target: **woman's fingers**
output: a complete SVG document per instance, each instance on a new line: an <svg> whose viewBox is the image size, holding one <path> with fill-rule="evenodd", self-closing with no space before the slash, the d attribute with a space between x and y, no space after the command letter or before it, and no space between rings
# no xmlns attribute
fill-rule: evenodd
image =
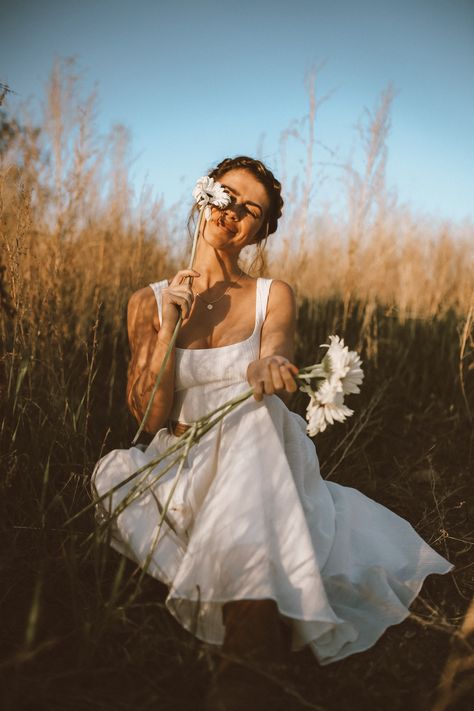
<svg viewBox="0 0 474 711"><path fill-rule="evenodd" d="M193 269L184 269L178 271L171 281L170 286L176 286L182 284L185 277L196 277L200 276L200 273Z"/></svg>
<svg viewBox="0 0 474 711"><path fill-rule="evenodd" d="M261 361L257 360L250 363L247 369L247 379L249 383L253 389L253 396L256 401L261 401L263 397L263 384L260 365L261 365Z"/></svg>
<svg viewBox="0 0 474 711"><path fill-rule="evenodd" d="M166 295L166 299L180 308L183 312L190 313L191 307L194 300L194 295L190 285L188 284L169 286L164 290L164 295ZM185 304L185 310L182 309Z"/></svg>
<svg viewBox="0 0 474 711"><path fill-rule="evenodd" d="M271 367L271 363L265 363L263 370L263 378L264 390L265 394L274 394L275 388L273 383Z"/></svg>
<svg viewBox="0 0 474 711"><path fill-rule="evenodd" d="M192 294L184 294L180 297L181 309L181 313L183 314L183 318L188 318L191 312L191 308L193 303L193 298Z"/></svg>
<svg viewBox="0 0 474 711"><path fill-rule="evenodd" d="M284 357L280 356L274 356L270 361L270 369L272 377L274 389L277 391L287 390L289 392L296 392L297 386L293 374L296 375L298 372L298 368Z"/></svg>
<svg viewBox="0 0 474 711"><path fill-rule="evenodd" d="M191 306L190 301L186 294L181 297L178 297L179 302L183 319L185 319L189 316L191 308Z"/></svg>
<svg viewBox="0 0 474 711"><path fill-rule="evenodd" d="M254 390L254 396L256 400L260 401L264 394L273 394L277 391L281 391L296 392L297 386L294 377L298 372L298 368L285 357L276 355L255 361L251 364L249 374L249 382L252 386Z"/></svg>
<svg viewBox="0 0 474 711"><path fill-rule="evenodd" d="M280 368L281 375L284 382L285 389L289 392L295 392L297 388L297 385L293 376L290 371L289 364L282 364ZM299 371L295 366L296 372Z"/></svg>
<svg viewBox="0 0 474 711"><path fill-rule="evenodd" d="M285 386L282 376L283 365L275 361L270 361L270 370L274 388L276 390L284 390Z"/></svg>
<svg viewBox="0 0 474 711"><path fill-rule="evenodd" d="M263 383L260 381L258 381L253 384L253 394L254 398L258 401L261 401L263 397Z"/></svg>
<svg viewBox="0 0 474 711"><path fill-rule="evenodd" d="M183 314L183 319L189 317L194 299L193 295L191 291L183 291L169 287L166 291L166 298L167 302L172 304Z"/></svg>

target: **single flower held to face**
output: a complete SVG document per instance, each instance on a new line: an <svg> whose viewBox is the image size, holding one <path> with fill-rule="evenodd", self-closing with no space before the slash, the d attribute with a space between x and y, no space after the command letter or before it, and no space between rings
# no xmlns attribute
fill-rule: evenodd
<svg viewBox="0 0 474 711"><path fill-rule="evenodd" d="M208 176L203 176L197 180L195 187L193 190L193 195L200 209L204 211L205 220L209 220L211 216L211 204L221 209L229 205L231 198L220 183Z"/></svg>

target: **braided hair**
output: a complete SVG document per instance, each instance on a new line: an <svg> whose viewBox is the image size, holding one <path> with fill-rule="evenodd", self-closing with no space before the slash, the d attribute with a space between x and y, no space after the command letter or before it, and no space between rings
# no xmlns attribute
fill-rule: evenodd
<svg viewBox="0 0 474 711"><path fill-rule="evenodd" d="M266 222L262 227L260 231L262 233L258 240L261 241L277 230L277 223L282 214L282 210L284 202L281 196L281 183L277 180L273 174L261 161L245 156L237 156L233 158L227 158L218 163L216 167L210 171L209 177L213 178L218 181L227 172L232 170L241 169L245 170L252 174L265 188L269 199L269 207Z"/></svg>

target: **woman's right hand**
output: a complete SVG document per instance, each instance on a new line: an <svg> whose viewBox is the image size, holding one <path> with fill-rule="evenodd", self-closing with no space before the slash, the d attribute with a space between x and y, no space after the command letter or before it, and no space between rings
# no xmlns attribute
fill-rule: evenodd
<svg viewBox="0 0 474 711"><path fill-rule="evenodd" d="M184 269L178 271L172 280L168 287L162 288L162 326L174 330L181 312L183 316L183 322L189 319L194 299L194 297L189 280L185 280L186 277L196 277L201 276L195 269Z"/></svg>
<svg viewBox="0 0 474 711"><path fill-rule="evenodd" d="M284 392L291 393L295 392L297 388L295 377L298 373L299 368L284 356L275 354L251 361L247 368L247 380L254 390L253 396L257 401L261 401L264 394L276 394L280 395Z"/></svg>

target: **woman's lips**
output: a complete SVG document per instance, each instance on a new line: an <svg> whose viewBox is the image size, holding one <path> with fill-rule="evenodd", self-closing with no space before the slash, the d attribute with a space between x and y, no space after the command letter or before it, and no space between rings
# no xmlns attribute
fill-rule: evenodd
<svg viewBox="0 0 474 711"><path fill-rule="evenodd" d="M218 222L218 226L225 231L226 231L230 233L235 234L236 230L232 228L227 224L224 222Z"/></svg>

